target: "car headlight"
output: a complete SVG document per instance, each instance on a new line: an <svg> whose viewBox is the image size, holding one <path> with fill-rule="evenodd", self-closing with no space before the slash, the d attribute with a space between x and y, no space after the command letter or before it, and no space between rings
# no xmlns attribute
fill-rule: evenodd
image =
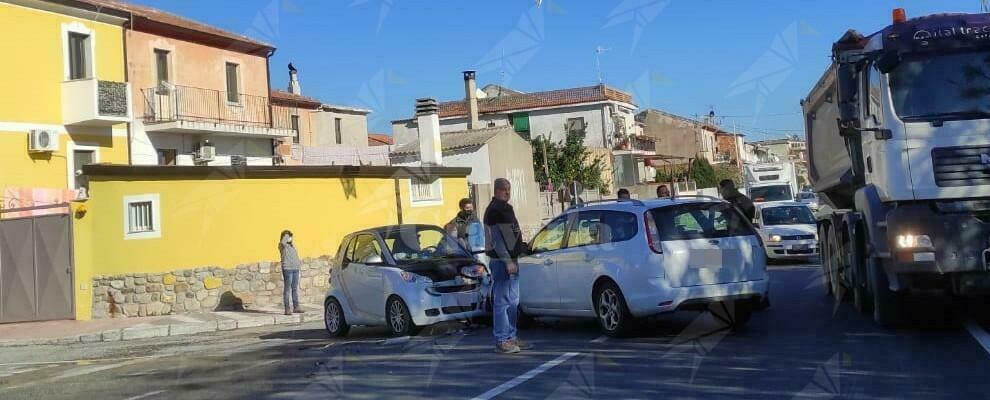
<svg viewBox="0 0 990 400"><path fill-rule="evenodd" d="M896 237L897 243L897 247L902 249L911 248L928 248L933 247L930 237L926 235L915 235L908 234L904 235L899 235Z"/></svg>
<svg viewBox="0 0 990 400"><path fill-rule="evenodd" d="M419 282L424 283L431 283L432 281L430 278L420 275L412 273L405 271L401 271L400 276L403 281L413 283Z"/></svg>
<svg viewBox="0 0 990 400"><path fill-rule="evenodd" d="M459 271L461 275L467 278L474 279L480 279L484 277L487 273L487 269L482 264L476 264L478 265L473 265L461 267Z"/></svg>
<svg viewBox="0 0 990 400"><path fill-rule="evenodd" d="M768 241L773 242L779 242L782 240L782 236L780 235L773 234L768 236Z"/></svg>

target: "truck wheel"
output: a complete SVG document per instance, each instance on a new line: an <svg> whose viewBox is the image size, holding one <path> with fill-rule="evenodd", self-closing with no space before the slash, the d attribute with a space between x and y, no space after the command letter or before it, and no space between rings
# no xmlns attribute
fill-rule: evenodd
<svg viewBox="0 0 990 400"><path fill-rule="evenodd" d="M841 273L843 266L841 262L842 258L842 250L834 228L829 230L829 271L831 290L837 301L844 301L845 290L842 285L841 280Z"/></svg>
<svg viewBox="0 0 990 400"><path fill-rule="evenodd" d="M866 276L866 270L869 263L869 258L866 252L866 246L865 244L868 240L863 229L856 229L857 236L851 239L853 242L850 247L849 258L849 271L851 272L853 289L853 301L855 309L866 316L871 313L873 309L872 304L873 300L870 296Z"/></svg>
<svg viewBox="0 0 990 400"><path fill-rule="evenodd" d="M876 323L883 327L888 328L894 327L900 323L901 319L900 295L889 289L889 281L883 268L883 264L882 260L872 259L868 268L869 290L872 295L873 305L873 316Z"/></svg>
<svg viewBox="0 0 990 400"><path fill-rule="evenodd" d="M830 270L830 244L827 239L828 229L823 227L819 233L819 237L822 238L819 245L819 255L822 272L823 286L827 297L833 295Z"/></svg>

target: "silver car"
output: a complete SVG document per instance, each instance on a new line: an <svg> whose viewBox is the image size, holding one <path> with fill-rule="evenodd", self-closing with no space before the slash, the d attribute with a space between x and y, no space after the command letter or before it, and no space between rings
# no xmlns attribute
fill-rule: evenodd
<svg viewBox="0 0 990 400"><path fill-rule="evenodd" d="M355 232L345 237L331 265L329 288L325 300L325 327L332 337L346 336L351 325L387 326L393 336L414 335L420 327L444 321L468 319L486 314L487 295L490 287L490 278L486 268L459 242L440 227L429 225L392 225Z"/></svg>

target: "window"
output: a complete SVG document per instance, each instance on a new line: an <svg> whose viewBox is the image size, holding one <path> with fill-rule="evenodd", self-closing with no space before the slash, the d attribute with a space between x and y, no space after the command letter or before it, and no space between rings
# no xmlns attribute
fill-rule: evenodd
<svg viewBox="0 0 990 400"><path fill-rule="evenodd" d="M869 95L868 108L867 110L868 116L872 117L875 124L879 124L882 120L881 82L881 73L876 69L875 65L872 65L868 70L868 91Z"/></svg>
<svg viewBox="0 0 990 400"><path fill-rule="evenodd" d="M227 98L228 102L233 103L240 103L239 88L239 65L237 64L228 62L226 65L226 76Z"/></svg>
<svg viewBox="0 0 990 400"><path fill-rule="evenodd" d="M177 151L176 149L157 149L158 157L158 165L176 165Z"/></svg>
<svg viewBox="0 0 990 400"><path fill-rule="evenodd" d="M335 135L335 139L337 144L342 144L342 131L341 127L342 119L340 118L335 118L334 123Z"/></svg>
<svg viewBox="0 0 990 400"><path fill-rule="evenodd" d="M410 193L411 201L413 206L430 205L436 205L442 202L442 187L440 178L436 178L428 179L412 178L410 181Z"/></svg>
<svg viewBox="0 0 990 400"><path fill-rule="evenodd" d="M780 206L778 207L772 207L764 208L761 213L763 222L765 226L776 225L811 225L816 224L815 217L807 206Z"/></svg>
<svg viewBox="0 0 990 400"><path fill-rule="evenodd" d="M291 115L291 127L294 133L293 139L293 143L300 143L300 136L299 119L299 115Z"/></svg>
<svg viewBox="0 0 990 400"><path fill-rule="evenodd" d="M559 217L550 223L533 238L531 247L533 253L543 252L557 250L563 247L564 237L565 237L567 222L570 215L565 215Z"/></svg>
<svg viewBox="0 0 990 400"><path fill-rule="evenodd" d="M660 231L661 241L679 240L706 239L735 236L753 235L754 233L745 222L745 217L728 204L700 203L670 207L659 208L651 211L654 221Z"/></svg>
<svg viewBox="0 0 990 400"><path fill-rule="evenodd" d="M598 244L615 243L631 239L637 232L638 227L636 215L624 212L608 211L581 212L572 227L568 239L567 247L574 247Z"/></svg>
<svg viewBox="0 0 990 400"><path fill-rule="evenodd" d="M381 259L381 247L373 235L359 235L355 240L350 261L366 264L381 262L374 259Z"/></svg>
<svg viewBox="0 0 990 400"><path fill-rule="evenodd" d="M584 129L585 125L584 118L582 117L578 117L574 118L568 118L566 122L566 128L567 132L580 131Z"/></svg>
<svg viewBox="0 0 990 400"><path fill-rule="evenodd" d="M528 136L530 130L529 117L528 113L521 113L519 114L512 114L510 117L510 123L513 127L515 132L520 133L527 134L523 136Z"/></svg>
<svg viewBox="0 0 990 400"><path fill-rule="evenodd" d="M88 182L85 175L83 175L83 165L92 164L96 162L96 151L91 149L79 150L81 149L73 149L73 188L79 189L84 188L88 188Z"/></svg>
<svg viewBox="0 0 990 400"><path fill-rule="evenodd" d="M171 81L169 66L169 57L170 52L166 50L156 49L154 51L156 71L156 81L159 87L161 87L163 83L167 83Z"/></svg>
<svg viewBox="0 0 990 400"><path fill-rule="evenodd" d="M84 79L90 78L90 64L89 44L90 36L85 34L74 32L69 32L68 37L69 76L69 80Z"/></svg>
<svg viewBox="0 0 990 400"><path fill-rule="evenodd" d="M124 239L138 239L157 238L161 236L160 202L158 194L147 194L145 195L125 196L123 200L124 226Z"/></svg>

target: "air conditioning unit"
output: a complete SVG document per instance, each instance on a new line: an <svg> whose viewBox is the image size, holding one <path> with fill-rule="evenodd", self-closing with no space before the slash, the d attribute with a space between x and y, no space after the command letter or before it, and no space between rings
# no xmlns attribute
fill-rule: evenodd
<svg viewBox="0 0 990 400"><path fill-rule="evenodd" d="M204 140L200 145L199 149L196 151L195 156L197 162L207 162L215 160L215 148L208 140Z"/></svg>
<svg viewBox="0 0 990 400"><path fill-rule="evenodd" d="M55 130L41 129L35 129L30 131L29 146L29 152L53 152L58 150L59 146L59 139L58 134Z"/></svg>

